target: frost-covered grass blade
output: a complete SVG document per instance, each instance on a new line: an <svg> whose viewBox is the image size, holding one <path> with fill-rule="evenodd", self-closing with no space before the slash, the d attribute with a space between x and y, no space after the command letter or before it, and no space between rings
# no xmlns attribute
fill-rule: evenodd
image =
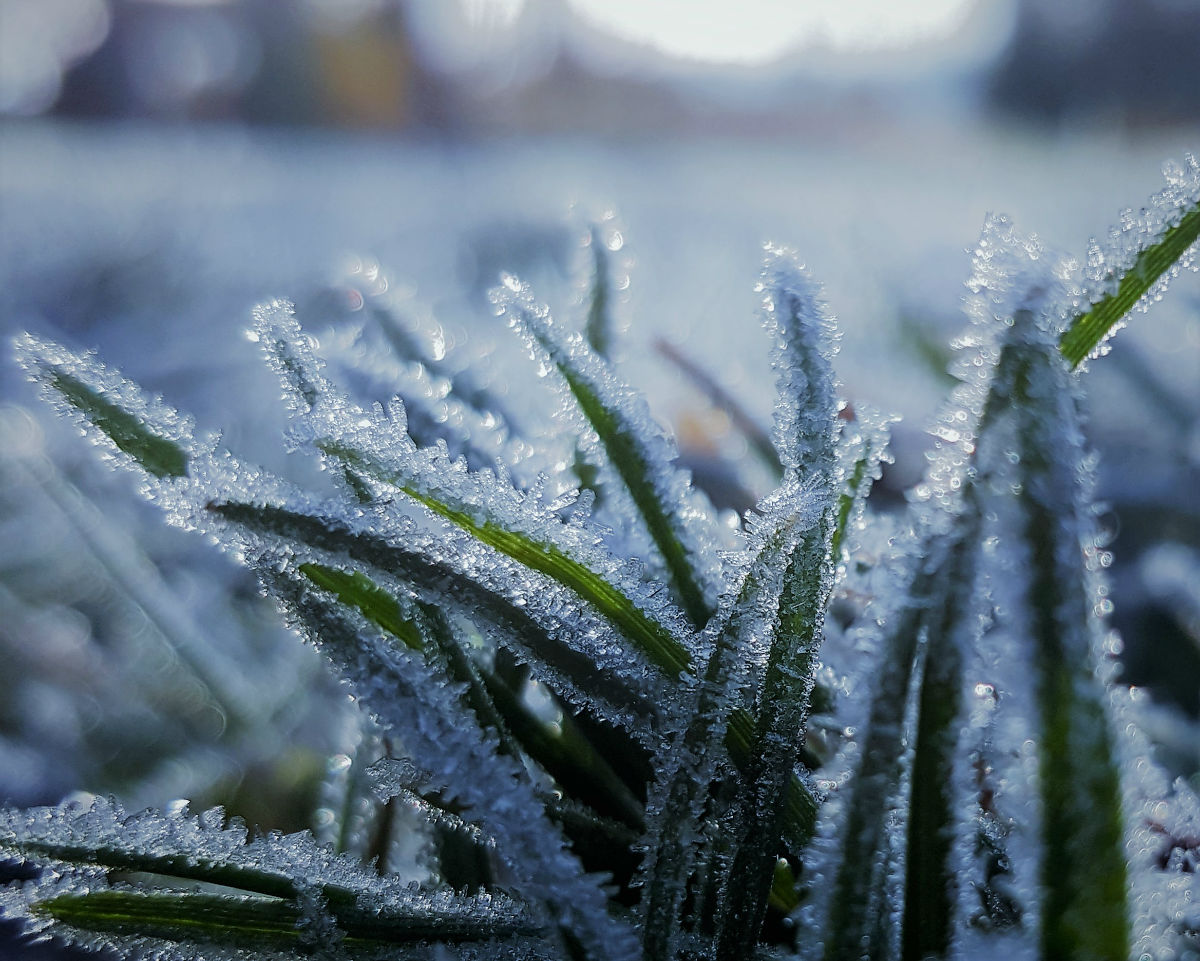
<svg viewBox="0 0 1200 961"><path fill-rule="evenodd" d="M121 450L132 457L149 473L159 477L176 477L186 475L188 457L183 448L171 440L155 433L149 426L67 373L56 373L50 381L50 386L109 438Z"/></svg>
<svg viewBox="0 0 1200 961"><path fill-rule="evenodd" d="M578 690L597 704L611 705L614 712L649 717L657 712L644 693L617 678L598 675L596 663L567 644L563 624L539 620L535 612L507 597L487 582L457 569L431 551L397 545L370 531L356 531L317 513L306 513L277 506L232 502L212 502L208 511L248 531L323 552L331 559L339 555L369 568L381 577L397 578L430 601L452 610L472 613L488 624L496 626L519 654L548 675L564 680L568 691Z"/></svg>
<svg viewBox="0 0 1200 961"><path fill-rule="evenodd" d="M1060 350L1072 366L1077 366L1090 355L1121 320L1188 251L1195 246L1200 235L1200 200L1192 204L1177 222L1166 228L1157 242L1138 251L1134 263L1118 278L1115 292L1108 293L1075 318L1060 339Z"/></svg>
<svg viewBox="0 0 1200 961"><path fill-rule="evenodd" d="M531 538L507 529L495 521L478 521L465 511L458 510L353 450L335 442L318 442L322 452L346 464L358 474L387 484L406 494L437 515L449 521L481 542L521 563L526 567L551 578L574 592L612 622L625 637L666 673L675 677L690 666L689 655L669 630L650 617L618 589L553 545L539 543Z"/></svg>
<svg viewBox="0 0 1200 961"><path fill-rule="evenodd" d="M1066 959L1124 959L1130 950L1125 892L1126 878L1119 779L1106 707L1107 695L1094 673L1093 603L1087 570L1081 562L1090 520L1078 498L1084 472L1078 453L1074 391L1051 348L1031 338L1015 394L1024 475L1026 530L1032 564L1027 585L1042 736L1039 755L1044 851L1040 874L1043 890L1041 945L1045 956Z"/></svg>
<svg viewBox="0 0 1200 961"><path fill-rule="evenodd" d="M578 799L620 818L632 827L642 826L643 808L603 756L598 753L568 714L561 714L553 726L535 715L495 667L489 668L469 654L449 620L436 606L416 604L416 621L406 617L397 598L360 571L349 572L307 561L296 568L317 587L323 588L416 651L425 650L427 637L444 658L446 675L466 688L465 695L478 720L496 734L511 753L524 752Z"/></svg>
<svg viewBox="0 0 1200 961"><path fill-rule="evenodd" d="M494 293L495 304L523 334L534 354L560 373L584 420L595 433L608 463L619 477L663 561L671 584L694 627L700 628L707 622L713 611L701 575L699 547L689 526L688 505L674 502L689 495L686 484L671 463L673 453L661 439L654 437L646 404L616 377L605 361L577 336L564 338L552 322L548 310L535 302L528 289L512 278Z"/></svg>
<svg viewBox="0 0 1200 961"><path fill-rule="evenodd" d="M585 327L586 338L593 351L600 357L608 357L613 336L611 267L607 240L601 225L593 224L589 231L589 250L592 256L592 278L587 300L587 311Z"/></svg>
<svg viewBox="0 0 1200 961"><path fill-rule="evenodd" d="M0 850L7 857L53 867L54 880L0 893L0 906L25 901L39 928L85 945L91 943L87 935L122 935L239 949L339 951L358 942L377 946L484 940L539 933L535 920L516 902L502 894L466 897L423 891L395 880L386 880L348 858L331 855L305 834L251 837L241 823L227 822L220 809L195 815L183 809L161 814L150 811L131 816L109 802L97 800L90 809L40 809L0 812Z"/></svg>
<svg viewBox="0 0 1200 961"><path fill-rule="evenodd" d="M56 396L111 443L149 474L159 478L183 477L188 473L190 430L176 416L100 366L76 356L52 343L25 334L16 344L17 355L28 371L52 396Z"/></svg>
<svg viewBox="0 0 1200 961"><path fill-rule="evenodd" d="M1139 305L1148 306L1153 296L1160 296L1168 280L1186 266L1195 267L1200 233L1200 163L1189 153L1182 167L1172 162L1167 165L1168 183L1137 216L1124 215L1121 229L1114 229L1107 245L1091 244L1087 269L1089 306L1075 315L1060 337L1060 349L1072 367L1076 367L1102 347L1105 339L1120 325L1127 314Z"/></svg>

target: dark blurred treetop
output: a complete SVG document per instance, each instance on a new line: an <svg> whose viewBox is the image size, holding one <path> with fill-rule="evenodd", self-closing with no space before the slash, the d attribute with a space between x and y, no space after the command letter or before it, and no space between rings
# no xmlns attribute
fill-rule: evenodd
<svg viewBox="0 0 1200 961"><path fill-rule="evenodd" d="M1001 110L1023 120L1047 123L1112 123L1133 127L1200 119L1200 4L1194 0L1065 0L1049 3L1044 0L1020 0L1015 33L1006 53L996 65L990 88L991 101Z"/></svg>

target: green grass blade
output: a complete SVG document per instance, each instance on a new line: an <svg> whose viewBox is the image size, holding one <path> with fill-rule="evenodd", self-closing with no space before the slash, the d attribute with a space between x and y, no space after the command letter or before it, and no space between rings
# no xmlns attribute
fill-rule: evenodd
<svg viewBox="0 0 1200 961"><path fill-rule="evenodd" d="M596 750L566 712L552 727L529 711L516 693L493 672L481 672L482 680L506 725L521 748L561 785L567 796L599 814L616 818L629 827L640 830L644 825L644 809L603 756Z"/></svg>
<svg viewBox="0 0 1200 961"><path fill-rule="evenodd" d="M447 620L435 606L415 603L417 622L405 616L402 606L393 595L360 571L349 572L325 565L309 562L298 565L297 570L313 584L327 591L343 604L356 610L371 622L394 636L413 651L427 651L426 637L432 640L434 649L440 657L442 670L451 679L464 686L464 699L483 727L491 729L501 741L501 749L515 757L521 756L490 692L485 686L481 673L463 650Z"/></svg>
<svg viewBox="0 0 1200 961"><path fill-rule="evenodd" d="M298 570L313 584L331 593L341 602L359 611L363 616L399 639L412 650L421 651L425 646L424 640L416 625L404 616L399 604L393 597L360 572L347 572L326 565L309 562L299 565Z"/></svg>
<svg viewBox="0 0 1200 961"><path fill-rule="evenodd" d="M879 863L886 854L886 810L900 777L905 709L913 667L917 658L921 613L916 607L902 611L895 630L890 634L862 748L862 763L857 771L848 810L840 832L842 840L827 918L825 961L859 961L884 957L884 947L872 941L876 919L888 910L882 889L887 867ZM927 578L919 578L912 589L928 592Z"/></svg>
<svg viewBox="0 0 1200 961"><path fill-rule="evenodd" d="M614 817L630 828L640 830L644 825L644 808L601 753L595 749L566 710L552 724L534 713L494 666L488 667L470 655L444 613L432 605L420 604L422 633L438 648L444 659L446 674L465 688L464 698L483 727L490 729L498 736L502 749L514 757L530 759L557 782L566 797L596 818ZM542 798L553 817L553 797L548 793Z"/></svg>
<svg viewBox="0 0 1200 961"><path fill-rule="evenodd" d="M722 386L719 381L676 345L662 337L653 342L655 350L687 377L712 405L726 414L732 423L745 438L750 448L776 480L782 477L783 466L770 435L749 413L737 398Z"/></svg>
<svg viewBox="0 0 1200 961"><path fill-rule="evenodd" d="M672 475L675 469L646 439L645 426L632 421L630 404L641 403L629 389L619 382L604 360L582 341L564 344L544 309L536 307L528 291L514 281L514 288L502 287L498 300L511 322L526 335L533 350L543 356L562 376L586 423L594 430L608 460L631 497L631 501L662 558L671 587L695 628L703 627L713 613L677 505L666 503L658 482ZM618 394L626 404L616 402Z"/></svg>
<svg viewBox="0 0 1200 961"><path fill-rule="evenodd" d="M602 813L608 812L636 828L642 827L643 808L604 758L589 743L566 712L553 727L532 713L517 693L493 671L476 662L464 649L461 641L442 611L430 604L418 604L419 624L405 618L395 597L360 571L350 573L322 565L306 563L297 568L312 582L334 593L340 601L353 607L378 626L404 641L412 650L425 650L427 638L441 654L448 677L464 686L466 701L482 725L496 732L502 747L515 757L524 752L565 788L574 799Z"/></svg>
<svg viewBox="0 0 1200 961"><path fill-rule="evenodd" d="M80 380L63 371L54 371L49 374L47 383L98 430L122 451L131 457L148 473L160 478L187 476L189 454L180 444L154 431L148 423L109 400Z"/></svg>
<svg viewBox="0 0 1200 961"><path fill-rule="evenodd" d="M76 808L0 810L0 858L30 863L55 880L48 899L36 884L15 893L26 911L91 931L239 944L260 938L296 937L297 910L308 904L348 936L397 943L424 938L486 938L489 926L502 933L529 929L529 921L516 903L502 894L492 901L421 892L396 879L384 878L352 858L334 855L307 834L251 836L239 822L226 823L221 809L204 813L147 811L130 817L116 803L97 800L89 811ZM123 884L121 890L96 889L101 882ZM6 906L11 906L13 891L5 891Z"/></svg>
<svg viewBox="0 0 1200 961"><path fill-rule="evenodd" d="M639 433L617 408L605 406L599 395L577 370L573 369L560 351L556 363L585 416L600 438L610 460L627 487L655 544L662 555L672 583L689 618L696 627L703 627L712 613L712 607L706 599L682 536L660 498L652 477L655 466L641 443Z"/></svg>
<svg viewBox="0 0 1200 961"><path fill-rule="evenodd" d="M649 616L613 585L553 545L540 543L521 533L509 530L494 521L478 521L464 511L456 509L410 481L375 463L363 454L333 440L322 440L316 445L325 454L347 465L353 470L396 488L488 546L569 588L603 615L641 652L668 675L676 677L690 668L690 655L668 629Z"/></svg>
<svg viewBox="0 0 1200 961"><path fill-rule="evenodd" d="M78 930L119 936L155 938L170 941L198 941L249 950L294 950L299 947L301 914L295 905L284 900L195 893L100 890L84 894L64 894L36 904L31 913Z"/></svg>
<svg viewBox="0 0 1200 961"><path fill-rule="evenodd" d="M1106 692L1092 670L1092 594L1082 552L1079 530L1087 526L1077 492L1081 470L1076 450L1064 447L1063 438L1074 435L1075 399L1056 355L1033 344L1016 391L1026 524L1024 534L1032 555L1027 589L1034 651L1035 687L1041 723L1038 777L1041 785L1043 854L1040 875L1043 889L1041 943L1044 956L1071 961L1124 961L1130 950L1120 784L1106 710Z"/></svg>
<svg viewBox="0 0 1200 961"><path fill-rule="evenodd" d="M802 779L792 773L789 781L785 803L782 830L785 846L789 855L797 856L812 837L815 830L819 803ZM740 708L730 714L725 743L731 759L740 771L748 771L752 763L752 751L755 723L750 713Z"/></svg>
<svg viewBox="0 0 1200 961"><path fill-rule="evenodd" d="M899 794L908 722L915 713L913 745L913 793L906 799L911 820L930 835L905 839L918 847L906 878L904 916L933 928L918 935L921 942L941 943L954 878L949 871L947 833L953 818L948 795L950 755L954 745L961 660L953 636L972 609L974 571L971 556L978 542L978 516L968 510L948 534L926 538L918 555L927 559L906 589L904 605L888 617L889 631L884 641L876 686L841 835L841 846L827 918L826 961L886 960L892 947L881 933L894 928L888 883L889 811ZM916 786L917 764L925 777L935 777L939 781Z"/></svg>
<svg viewBox="0 0 1200 961"><path fill-rule="evenodd" d="M1119 280L1116 291L1106 295L1088 309L1076 316L1060 339L1059 348L1072 367L1076 367L1091 354L1113 328L1200 237L1200 203L1192 203L1180 219L1165 229L1157 241L1139 252L1132 266Z"/></svg>
<svg viewBox="0 0 1200 961"><path fill-rule="evenodd" d="M900 949L904 961L946 956L951 945L958 878L950 862L956 824L953 785L959 735L964 644L977 643L978 625L975 600L978 544L984 511L980 501L980 490L989 484L990 473L979 469L980 450L991 447L999 419L1011 410L1013 386L1020 367L1020 351L1010 342L1002 347L988 386L969 455L970 467L962 483L961 506L949 534L937 546L927 539L920 556L940 556L940 561L917 595L923 608L911 622L925 644L915 706L916 711L904 860L904 884ZM874 799L874 818L885 818L884 794ZM895 791L899 770L893 767L886 791ZM914 612L906 611L900 620L904 631ZM876 896L877 910L885 910L886 899ZM906 654L911 672L915 650ZM879 916L865 923L879 927Z"/></svg>
<svg viewBox="0 0 1200 961"><path fill-rule="evenodd" d="M728 903L712 905L721 917L711 916L706 907L697 908L697 923L717 936L718 957L732 956L757 940L780 849L807 690L799 697L793 726L776 740L777 730L759 731L754 719L737 705L736 690L745 683L740 664L761 646L768 649L768 674L778 687L783 673L804 668L785 664L793 640L803 647L814 638L811 631L803 638L791 632L803 629L794 616L804 603L800 581L813 572L791 567L804 543L821 564L827 564L828 522L824 538L813 536L812 510L795 480L767 515L757 549L727 619L721 626L696 696L692 719L682 737L676 765L658 784L657 849L649 860L645 886L646 954L650 959L670 958L682 934L678 913L695 871L729 870L732 857L732 883L725 885L700 882L702 890L724 890ZM713 794L721 764L720 746L729 744L733 713L746 715L736 723L747 743L741 759L739 793L718 801ZM713 850L701 850L700 837L693 837L697 809L715 804L710 814L726 823L721 837L708 841ZM737 816L727 821L719 808L733 804ZM771 784L763 784L765 764L772 763ZM811 674L807 684L797 675L800 687L811 688ZM738 835L725 838L731 825ZM773 693L786 696L767 683Z"/></svg>
<svg viewBox="0 0 1200 961"><path fill-rule="evenodd" d="M839 496L830 551L836 564L841 560L850 526L860 517L873 483L880 477L883 463L889 460L888 447L890 424L895 420L867 408L855 410L852 420L844 425L838 440L838 454L844 476L842 490Z"/></svg>
<svg viewBox="0 0 1200 961"><path fill-rule="evenodd" d="M960 881L950 861L956 828L954 774L959 736L964 645L978 642L977 635L963 635L964 630L978 631L975 604L978 547L984 510L979 491L990 483L989 476L977 470L981 450L992 446L999 418L1011 410L1011 399L1021 362L1018 347L1008 342L1001 349L984 402L970 456L971 468L963 482L962 507L950 538L941 570L936 574L937 592L922 621L926 645L923 670L917 700L905 858L901 958L907 961L946 956L952 941L956 894Z"/></svg>
<svg viewBox="0 0 1200 961"><path fill-rule="evenodd" d="M593 261L593 276L590 288L585 333L589 345L599 356L607 358L611 347L612 335L611 301L612 297L610 273L609 252L598 225L592 225L590 232L590 247Z"/></svg>
<svg viewBox="0 0 1200 961"><path fill-rule="evenodd" d="M0 848L7 856L43 862L48 861L73 866L95 866L112 871L147 873L219 885L269 897L288 898L297 893L294 879L281 872L262 870L246 864L198 859L189 852L172 850L150 851L131 845L122 845L99 841L87 843L60 839L42 840L14 835L0 840Z"/></svg>
<svg viewBox="0 0 1200 961"><path fill-rule="evenodd" d="M515 604L490 588L416 548L411 550L368 532L354 531L321 515L303 513L280 507L234 502L212 502L207 506L211 512L251 532L278 538L283 545L299 545L346 558L412 586L419 595L454 610L465 610L502 630L514 643L520 656L529 658L539 673L566 678L587 696L644 718L655 715L656 706L647 702L643 694L620 679L597 671L595 662L537 621L524 607Z"/></svg>
<svg viewBox="0 0 1200 961"><path fill-rule="evenodd" d="M918 702L909 798L901 949L903 961L917 961L947 955L952 935L957 881L950 863L955 834L954 770L958 745L963 663L959 635L973 610L972 600L975 583L975 538L969 535L956 540L946 562L947 590L931 610L927 623L926 648Z"/></svg>
<svg viewBox="0 0 1200 961"><path fill-rule="evenodd" d="M306 930L308 915L292 900L194 892L121 890L96 890L85 894L62 894L33 905L32 914L84 931L130 937L149 937L175 942L195 942L249 950L312 951L311 936ZM538 929L521 916L488 915L482 903L477 905L465 899L476 911L439 912L431 905L401 913L357 911L334 918L342 935L338 942L349 947L380 948L433 943L450 944L538 934Z"/></svg>
<svg viewBox="0 0 1200 961"><path fill-rule="evenodd" d="M758 939L771 891L783 869L779 864L780 844L787 826L792 782L799 755L821 642L825 610L832 584L834 512L832 497L803 532L803 541L788 555L776 561L786 567L778 608L778 623L768 651L765 675L758 696L751 761L740 785L740 831L734 843L732 865L720 922L717 957L738 958L741 947Z"/></svg>
<svg viewBox="0 0 1200 961"><path fill-rule="evenodd" d="M846 480L843 491L839 498L835 526L831 542L831 553L834 558L839 558L851 517L855 507L865 496L864 488L870 485L867 474L870 461L870 450L857 458Z"/></svg>

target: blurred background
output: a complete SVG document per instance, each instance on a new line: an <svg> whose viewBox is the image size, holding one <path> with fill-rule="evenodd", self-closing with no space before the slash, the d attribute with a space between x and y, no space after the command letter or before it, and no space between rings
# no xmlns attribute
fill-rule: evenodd
<svg viewBox="0 0 1200 961"><path fill-rule="evenodd" d="M744 509L757 491L742 469L747 446L710 376L761 426L769 422L773 385L753 290L764 240L794 246L822 282L844 332L839 367L848 398L900 413L895 462L875 496L881 508L898 505L923 468L924 426L947 389L948 342L960 331L969 253L987 212L1010 213L1019 228L1074 256L1160 187L1162 163L1200 149L1200 4L1193 0L659 0L0 0L0 334L29 329L90 349L214 429L242 456L285 471L277 386L241 335L255 302L287 296L316 329L378 298L469 360L489 354L502 337L484 297L503 269L524 275L564 317L580 316L592 222L618 261L617 359L680 441L684 459L721 508ZM248 579L197 539L164 527L156 513L40 405L7 355L0 365L0 657L0 797L22 804L54 803L73 791L119 792L133 808L182 796L229 807L264 826L305 827L326 762L356 736L353 710L311 656L282 631ZM1113 532L1115 619L1125 638L1125 676L1147 692L1148 718L1165 762L1182 777L1200 772L1200 283L1187 273L1145 322L1135 317L1112 354L1087 374L1106 526Z"/></svg>

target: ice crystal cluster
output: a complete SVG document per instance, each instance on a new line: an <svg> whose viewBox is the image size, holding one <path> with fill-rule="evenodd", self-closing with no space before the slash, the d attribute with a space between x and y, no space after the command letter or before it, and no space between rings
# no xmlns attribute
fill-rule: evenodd
<svg viewBox="0 0 1200 961"><path fill-rule="evenodd" d="M976 250L954 392L934 425L932 462L903 517L878 515L865 499L887 456L888 417L844 403L833 371L836 323L815 282L789 251L768 245L758 290L779 384L772 439L780 483L735 525L718 515L677 465L674 444L608 357L612 276L602 229L591 232L594 271L583 323L563 323L517 277L501 276L491 301L534 364L517 374L544 395L542 422L523 422L494 372L457 363L443 339L392 311L382 284L354 327L308 335L286 301L259 307L250 335L280 380L293 418L288 447L321 463L331 483L310 491L245 461L94 358L27 335L16 348L28 376L179 526L202 532L253 570L295 631L319 650L372 719L356 752L335 758L311 835L258 835L217 809L126 812L115 799L0 813L0 858L24 863L25 878L0 890L0 906L33 936L152 958L722 959L1200 958L1200 803L1153 764L1114 666L1104 543L1090 499L1092 464L1080 427L1080 366L1134 307L1145 307L1196 254L1200 220L1200 167L1189 157L1141 215L1130 214L1079 263L1059 257L1000 218L989 218ZM408 843L420 869L404 877L390 870L395 845Z"/></svg>

